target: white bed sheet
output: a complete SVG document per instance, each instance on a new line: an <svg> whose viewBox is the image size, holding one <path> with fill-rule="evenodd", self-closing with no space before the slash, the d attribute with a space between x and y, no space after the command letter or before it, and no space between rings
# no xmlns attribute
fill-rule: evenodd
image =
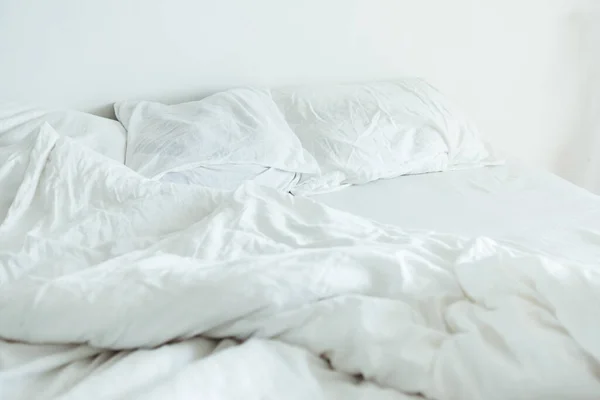
<svg viewBox="0 0 600 400"><path fill-rule="evenodd" d="M470 236L486 236L536 248L541 251L586 261L600 261L600 197L576 186L550 173L512 164L508 165L429 174L404 176L394 179L377 181L366 185L354 186L336 192L318 195L313 198L330 206L380 222L408 229L417 229Z"/></svg>

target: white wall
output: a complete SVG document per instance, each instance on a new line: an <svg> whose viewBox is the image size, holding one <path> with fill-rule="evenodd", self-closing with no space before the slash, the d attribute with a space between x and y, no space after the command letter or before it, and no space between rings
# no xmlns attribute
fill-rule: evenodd
<svg viewBox="0 0 600 400"><path fill-rule="evenodd" d="M578 29L579 37L578 58L580 66L578 75L582 102L577 128L572 131L563 152L562 163L559 168L562 175L576 183L588 189L600 194L600 3L596 0L589 0L586 6L574 16L574 22Z"/></svg>
<svg viewBox="0 0 600 400"><path fill-rule="evenodd" d="M585 93L581 76L587 62L581 52L586 26L580 7L584 0L308 0L298 1L266 0L4 0L0 2L0 99L20 98L46 105L78 108L107 114L111 102L127 98L148 98L172 101L198 97L214 90L244 84L271 85L320 81L348 81L416 74L430 79L466 110L497 149L576 180L582 172L566 161L580 131Z"/></svg>

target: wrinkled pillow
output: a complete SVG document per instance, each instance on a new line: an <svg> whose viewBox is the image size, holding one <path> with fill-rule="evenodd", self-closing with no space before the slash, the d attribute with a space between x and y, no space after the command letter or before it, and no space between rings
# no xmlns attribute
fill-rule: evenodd
<svg viewBox="0 0 600 400"><path fill-rule="evenodd" d="M54 111L32 107L18 103L0 103L0 146L8 146L17 143L32 134L37 134L46 122L60 135L71 137L76 141L106 156L122 163L125 161L126 133L122 125L117 121L74 110Z"/></svg>
<svg viewBox="0 0 600 400"><path fill-rule="evenodd" d="M379 179L390 178L407 174L416 174L487 165L492 162L490 153L472 126L455 112L450 107L438 91L421 79L410 78L398 81L322 86L310 86L286 88L272 90L273 99L284 115L289 125L299 138L303 146L317 161L322 172L321 176L304 179L295 192L311 194L330 191L346 185L362 184Z"/></svg>
<svg viewBox="0 0 600 400"><path fill-rule="evenodd" d="M281 173L285 172L291 185L297 174L314 175L319 173L318 165L311 155L304 150L299 140L291 130L272 99L269 91L251 88L241 88L218 93L198 101L172 105L143 101L131 101L115 103L115 110L117 117L127 129L128 142L126 160L126 165L149 178L171 180L208 185L220 176L224 179L217 186L235 187L247 180L252 180L270 167ZM224 168L228 172L218 176L218 167Z"/></svg>

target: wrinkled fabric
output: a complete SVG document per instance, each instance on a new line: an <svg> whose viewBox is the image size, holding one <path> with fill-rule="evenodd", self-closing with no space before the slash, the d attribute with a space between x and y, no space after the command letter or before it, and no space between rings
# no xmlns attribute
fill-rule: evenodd
<svg viewBox="0 0 600 400"><path fill-rule="evenodd" d="M301 86L272 90L273 99L285 116L287 122L298 136L303 145L316 159L322 172L321 176L307 177L294 192L305 194L312 194L332 191L341 186L362 184L380 179L392 178L397 176L475 167L497 163L473 126L455 110L441 94L423 80L415 78L408 78L401 80L354 84L307 86Z"/></svg>
<svg viewBox="0 0 600 400"><path fill-rule="evenodd" d="M299 198L247 184L233 193L153 181L56 135L48 126L15 156L27 160L24 177L0 227L0 390L2 399L51 398L135 398L282 399L517 399L592 399L600 397L600 320L596 316L600 301L600 275L596 266L541 255L484 238L468 238L388 227Z"/></svg>
<svg viewBox="0 0 600 400"><path fill-rule="evenodd" d="M236 188L251 178L260 175L262 171L252 173L257 167L272 168L287 173L287 180L291 182L296 173L319 174L319 168L312 156L306 152L274 103L268 90L249 88L240 88L214 94L201 100L174 105L168 105L145 101L124 101L115 104L116 116L127 129L127 150L126 165L149 178L160 179L170 173L186 174L185 180L195 184L210 184L213 180L210 169L226 168L231 172L222 174L219 187L223 186ZM262 184L268 185L269 181L261 180Z"/></svg>
<svg viewBox="0 0 600 400"><path fill-rule="evenodd" d="M177 172L170 172L164 175L160 180L164 182L168 182L184 184L191 184L223 190L235 190L241 185L250 181L257 185L273 188L283 192L287 192L295 188L300 179L302 174L285 171L274 168L255 165L246 165L242 167L239 165L217 165L213 166L199 167L188 170Z"/></svg>
<svg viewBox="0 0 600 400"><path fill-rule="evenodd" d="M87 146L100 153L121 163L125 163L126 132L123 126L117 121L74 110L47 110L30 106L16 102L0 102L0 146L7 146L16 144L30 135L36 135L39 130L45 123L49 123L59 134L73 138L79 143Z"/></svg>

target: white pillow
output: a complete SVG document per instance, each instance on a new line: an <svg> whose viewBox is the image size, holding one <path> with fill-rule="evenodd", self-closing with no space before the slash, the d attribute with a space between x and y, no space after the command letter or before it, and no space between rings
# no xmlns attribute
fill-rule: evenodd
<svg viewBox="0 0 600 400"><path fill-rule="evenodd" d="M0 108L0 146L8 146L16 143L33 133L37 133L46 122L52 126L59 134L70 137L79 142L108 157L123 163L125 159L126 133L122 125L117 121L73 110L59 111L52 111L35 108L16 103L1 103Z"/></svg>
<svg viewBox="0 0 600 400"><path fill-rule="evenodd" d="M250 88L241 88L215 94L202 100L175 105L168 105L144 101L115 103L115 110L117 117L127 129L128 144L127 148L126 165L149 178L161 179L168 174L186 172L185 177L179 176L176 180L206 185L217 177L215 166L227 166L228 173L222 175L223 181L219 186L235 187L246 180L257 176L251 169L259 165L258 173L264 172L264 168L274 168L280 171L286 171L290 182L298 173L309 174L319 174L317 162L303 148L299 140L289 127L272 99L269 91ZM213 177L202 177L205 172L211 173Z"/></svg>
<svg viewBox="0 0 600 400"><path fill-rule="evenodd" d="M273 99L285 115L287 122L298 136L303 145L316 159L323 175L305 180L295 192L310 193L330 191L345 185L366 183L374 180L405 175L484 165L490 162L490 155L484 144L470 125L449 108L439 92L422 80L413 78L398 81L313 87L301 87L285 88L272 91Z"/></svg>

